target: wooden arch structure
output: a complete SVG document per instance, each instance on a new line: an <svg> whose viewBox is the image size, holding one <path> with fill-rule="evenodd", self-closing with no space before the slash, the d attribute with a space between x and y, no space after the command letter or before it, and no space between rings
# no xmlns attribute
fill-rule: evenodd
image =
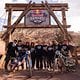
<svg viewBox="0 0 80 80"><path fill-rule="evenodd" d="M35 9L43 10L47 10L50 15L51 16L52 16L57 24L58 25L49 25L49 27L52 27L50 28L55 27L60 28L61 32L64 34L64 38L69 39L70 39L70 37L68 33L66 28L71 26L69 24L68 26L66 20L66 16L65 12L68 11L68 4L67 3L63 3L62 5L62 3L50 4L46 1L46 2L41 1L43 2L40 4L31 3L31 1L27 4L5 4L5 8L8 13L8 22L7 26L3 26L7 28L6 33L5 31L1 38L6 41L9 41L9 35L13 33L17 27L18 25L19 27L19 23L24 16L30 11L28 10L37 10ZM13 11L23 11L16 21L11 25L11 16ZM62 13L62 23L60 22L54 12L55 11L61 11ZM27 28L29 27L25 27L25 26L22 28ZM32 26L31 28L33 28Z"/></svg>
<svg viewBox="0 0 80 80"><path fill-rule="evenodd" d="M7 4L9 3L5 4L5 8L8 13L8 22L7 26L3 26L6 28L7 28L7 29L1 37L3 41L4 40L7 44L9 42L9 38L10 34L12 34L15 30L16 28L20 28L19 26L21 26L21 24L19 24L22 18L31 10L37 10L35 9L42 10L47 10L50 15L50 17L51 15L53 19L54 17L54 19L57 24L58 25L50 25L45 27L50 28L55 28L53 27L58 28L60 28L61 31L64 35L64 39L66 39L71 40L71 36L68 34L67 29L67 28L71 26L69 25L67 25L66 16L65 12L68 11L68 4L66 3L61 3L49 4L46 0L46 2L41 1L43 2L41 4L37 4L33 3L31 1L27 4ZM15 22L11 25L11 18L13 10L14 11L22 11L22 12ZM54 11L61 11L62 15L62 23L61 23L55 14ZM21 28L29 28L34 28L35 26L28 25L27 27L24 25L23 24ZM78 63L77 59L77 55L75 54L76 55L75 58ZM41 28L46 28L42 26L41 26Z"/></svg>

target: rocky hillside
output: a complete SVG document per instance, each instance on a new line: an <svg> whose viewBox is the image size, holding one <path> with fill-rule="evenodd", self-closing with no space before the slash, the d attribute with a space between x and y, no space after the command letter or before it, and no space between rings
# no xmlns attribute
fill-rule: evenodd
<svg viewBox="0 0 80 80"><path fill-rule="evenodd" d="M30 41L35 42L42 41L45 42L43 41L48 42L54 40L56 37L56 33L58 33L58 30L57 30L53 28L38 28L34 29L36 28L31 29L33 28L23 29L18 29L20 28L16 29L14 33L13 32L11 39L12 37L12 40L16 39L19 40L19 39L24 41L25 43L27 41L32 42ZM69 35L70 33L73 38L73 43L77 45L80 45L80 33L78 32L69 32ZM5 32L1 31L3 32L0 32L0 36Z"/></svg>
<svg viewBox="0 0 80 80"><path fill-rule="evenodd" d="M40 41L44 41L48 42L49 40L53 40L55 36L55 31L52 27L51 29L47 28L43 29L40 29L36 28L38 29L32 28L34 29L29 29L23 30L19 29L15 30L15 31L12 36L12 39L15 39L19 40L20 39L24 41L31 41L35 42Z"/></svg>

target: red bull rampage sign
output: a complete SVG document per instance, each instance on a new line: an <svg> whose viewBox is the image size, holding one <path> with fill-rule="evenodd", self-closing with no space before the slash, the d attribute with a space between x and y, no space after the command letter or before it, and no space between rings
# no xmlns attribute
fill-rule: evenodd
<svg viewBox="0 0 80 80"><path fill-rule="evenodd" d="M45 10L31 10L26 14L25 21L26 21L26 25L34 25L43 26L51 24L50 23L50 18L49 13Z"/></svg>

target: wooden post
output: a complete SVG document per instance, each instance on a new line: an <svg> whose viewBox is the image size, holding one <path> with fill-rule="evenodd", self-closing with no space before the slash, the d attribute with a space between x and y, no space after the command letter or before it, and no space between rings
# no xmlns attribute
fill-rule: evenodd
<svg viewBox="0 0 80 80"><path fill-rule="evenodd" d="M12 10L10 8L8 15L8 26L11 27L11 22ZM9 33L9 43L11 40L11 33Z"/></svg>
<svg viewBox="0 0 80 80"><path fill-rule="evenodd" d="M8 20L7 24L8 26L7 31L9 31L9 29L11 26L11 20L12 12L11 7L8 12ZM8 35L6 39L5 37L6 46L7 46L10 40L11 33L10 35L10 33L6 34Z"/></svg>
<svg viewBox="0 0 80 80"><path fill-rule="evenodd" d="M66 16L65 10L66 9L62 8L62 22L65 27L67 25Z"/></svg>
<svg viewBox="0 0 80 80"><path fill-rule="evenodd" d="M66 31L67 32L66 26L67 24L66 19L66 15L64 7L62 9L62 21L63 27ZM68 34L64 34L64 39L66 39L67 35Z"/></svg>
<svg viewBox="0 0 80 80"><path fill-rule="evenodd" d="M8 26L11 26L11 21L12 11L10 7L8 14L8 24L7 22Z"/></svg>

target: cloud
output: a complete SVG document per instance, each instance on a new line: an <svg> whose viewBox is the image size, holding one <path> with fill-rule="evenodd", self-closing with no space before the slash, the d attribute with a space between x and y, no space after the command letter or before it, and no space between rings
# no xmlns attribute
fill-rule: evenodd
<svg viewBox="0 0 80 80"><path fill-rule="evenodd" d="M67 16L68 20L67 18L69 25L70 23L71 27L70 30L79 31L80 31L80 26L79 28L80 24L80 0L68 0L69 9L67 13L68 13Z"/></svg>
<svg viewBox="0 0 80 80"><path fill-rule="evenodd" d="M68 19L68 23L69 25L70 23L71 27L69 30L78 32L79 30L80 32L80 26L79 28L80 23L79 20L80 22L80 17L71 17Z"/></svg>
<svg viewBox="0 0 80 80"><path fill-rule="evenodd" d="M69 14L72 16L79 16L80 14L80 0L75 1L77 0L68 0L69 6Z"/></svg>

